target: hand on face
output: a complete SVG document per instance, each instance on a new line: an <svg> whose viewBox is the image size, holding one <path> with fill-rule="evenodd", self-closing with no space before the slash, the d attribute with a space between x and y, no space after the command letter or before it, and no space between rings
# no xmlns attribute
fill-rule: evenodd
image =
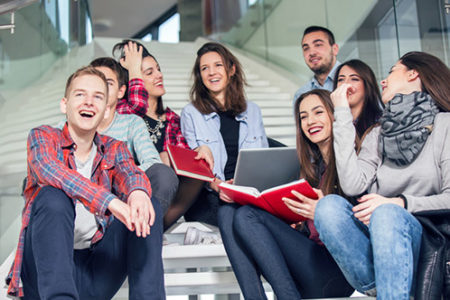
<svg viewBox="0 0 450 300"><path fill-rule="evenodd" d="M351 85L347 83L343 83L334 90L331 94L331 98L333 103L335 107L349 107L349 103L348 96L349 98L349 93L354 93L355 91L354 87Z"/></svg>

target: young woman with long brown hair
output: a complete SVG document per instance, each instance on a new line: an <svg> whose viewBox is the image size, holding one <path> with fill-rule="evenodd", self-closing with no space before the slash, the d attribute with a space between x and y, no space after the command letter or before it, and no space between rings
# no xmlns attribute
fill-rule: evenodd
<svg viewBox="0 0 450 300"><path fill-rule="evenodd" d="M238 153L240 149L269 147L264 128L260 108L254 103L246 100L244 89L246 82L242 68L238 60L227 48L220 44L211 42L203 45L198 51L193 70L194 83L191 90L191 103L184 108L181 114L181 130L191 148L202 147L211 153L214 161L213 171L216 175L217 180L204 189L196 201L185 215L186 220L196 220L219 226L222 233L222 238L226 240L226 234L221 229L231 226L230 218L225 216L234 212L234 204L228 204L219 200L219 185L221 181L230 181L234 176ZM222 199L231 202L231 200L222 197Z"/></svg>
<svg viewBox="0 0 450 300"><path fill-rule="evenodd" d="M294 299L348 296L353 292L353 288L348 284L336 263L320 241L313 225L314 211L317 200L307 198L294 191L291 199L283 199L288 207L296 213L308 218L306 222L293 226L263 210L249 205L240 207L236 212L233 220L234 232L237 236L235 247L241 251L242 255L236 258L229 257L239 282L242 291L246 299L267 299L259 277L260 272L271 285L276 297L281 300ZM320 197L328 193L339 193L339 186L334 164L334 156L332 145L333 106L328 91L315 89L302 95L296 100L295 111L297 134L297 150L302 167L301 176L310 182Z"/></svg>
<svg viewBox="0 0 450 300"><path fill-rule="evenodd" d="M421 245L422 227L412 213L450 209L450 102L448 98L450 94L450 69L435 56L422 52L411 52L404 55L391 69L386 79L381 82L383 88L382 99L386 106L379 121L381 126L375 128L366 136L357 157L353 146L355 130L351 123L352 118L349 107L348 94L350 86L343 83L332 95L335 107L334 148L340 185L347 195L359 195L367 190L371 193L360 197L356 206L349 205L346 199L337 195L329 195L321 199L316 206L315 223L322 240L354 288L369 295L377 295L377 299L410 299Z"/></svg>

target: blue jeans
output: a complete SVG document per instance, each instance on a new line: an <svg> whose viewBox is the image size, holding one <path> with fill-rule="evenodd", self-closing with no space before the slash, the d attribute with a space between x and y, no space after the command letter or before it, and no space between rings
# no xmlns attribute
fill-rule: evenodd
<svg viewBox="0 0 450 300"><path fill-rule="evenodd" d="M37 196L32 208L30 223L26 230L25 239L24 258L21 278L23 282L25 299L78 299L87 300L111 299L121 286L128 275L130 299L165 299L163 270L161 253L162 247L162 218L159 203L152 198L152 202L156 213L156 219L154 224L151 228L151 234L146 238L138 238L134 232L130 232L119 220L115 219L107 229L102 239L88 249L78 250L73 250L74 234L74 222L75 212L73 202L63 191L52 187L44 187Z"/></svg>
<svg viewBox="0 0 450 300"><path fill-rule="evenodd" d="M350 283L356 289L361 292L373 295L376 287L377 299L408 300L413 285L414 271L416 269L420 250L422 228L418 220L403 208L393 204L383 204L376 208L372 213L369 226L365 225L354 217L351 204L345 199L337 195L328 195L321 199L316 206L315 215L315 224L321 239L335 259Z"/></svg>
<svg viewBox="0 0 450 300"><path fill-rule="evenodd" d="M271 285L278 300L292 299L328 297L349 296L354 290L348 283L326 248L309 239L307 235L292 228L282 220L261 209L251 206L244 206L240 207L228 205L230 209L227 217L224 212L226 206L222 206L219 211L219 216L225 216L228 220L233 220L233 228L234 241L225 237L224 243L235 273L242 274L243 280L237 276L242 291L251 291L249 299L265 299L265 295L259 291L263 289L259 276L259 270ZM230 214L233 208L234 217Z"/></svg>

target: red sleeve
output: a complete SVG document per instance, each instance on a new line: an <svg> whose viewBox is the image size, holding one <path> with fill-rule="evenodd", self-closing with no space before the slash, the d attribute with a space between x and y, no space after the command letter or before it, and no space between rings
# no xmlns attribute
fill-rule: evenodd
<svg viewBox="0 0 450 300"><path fill-rule="evenodd" d="M128 88L128 93L127 97L119 100L116 109L117 112L121 114L135 114L142 117L146 114L148 107L148 93L144 86L144 83L142 79L135 78L129 81Z"/></svg>

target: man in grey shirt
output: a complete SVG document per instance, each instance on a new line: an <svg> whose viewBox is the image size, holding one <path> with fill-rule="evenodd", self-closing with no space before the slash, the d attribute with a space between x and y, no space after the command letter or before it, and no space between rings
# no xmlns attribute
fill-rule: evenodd
<svg viewBox="0 0 450 300"><path fill-rule="evenodd" d="M300 88L297 91L294 96L294 102L302 94L314 89L325 89L331 91L333 90L335 71L340 64L337 60L337 56L339 48L335 41L333 33L326 28L318 26L310 26L304 30L301 46L305 62L314 74L313 78Z"/></svg>

